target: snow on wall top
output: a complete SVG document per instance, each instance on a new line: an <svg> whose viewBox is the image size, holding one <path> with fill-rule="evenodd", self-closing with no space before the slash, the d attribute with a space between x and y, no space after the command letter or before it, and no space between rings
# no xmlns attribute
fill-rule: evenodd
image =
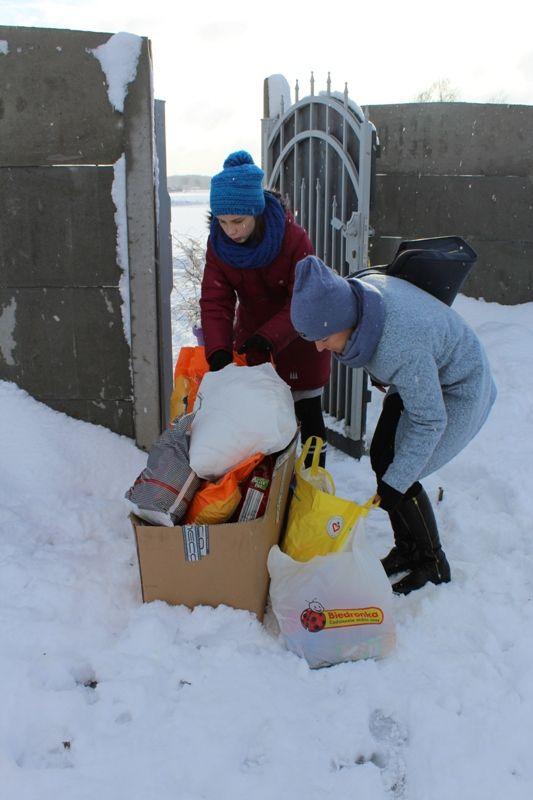
<svg viewBox="0 0 533 800"><path fill-rule="evenodd" d="M348 97L347 103L349 108L353 111L360 122L363 122L365 118L364 114L361 108L355 101ZM345 98L344 93L336 91L327 92L325 91L320 91L318 96L330 96L344 103Z"/></svg>
<svg viewBox="0 0 533 800"><path fill-rule="evenodd" d="M272 118L277 117L281 111L281 99L283 96L284 109L287 110L291 104L291 96L289 84L284 76L280 74L274 74L267 78L268 95L269 117Z"/></svg>
<svg viewBox="0 0 533 800"><path fill-rule="evenodd" d="M142 41L141 37L125 32L115 34L105 43L93 49L87 49L100 63L107 80L109 101L117 111L123 113L128 84L133 81L136 75L137 67Z"/></svg>

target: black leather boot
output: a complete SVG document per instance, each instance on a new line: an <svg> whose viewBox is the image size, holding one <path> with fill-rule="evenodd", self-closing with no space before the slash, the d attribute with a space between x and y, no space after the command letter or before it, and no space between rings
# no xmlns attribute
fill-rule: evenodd
<svg viewBox="0 0 533 800"><path fill-rule="evenodd" d="M419 564L420 558L416 544L410 532L406 527L402 515L397 510L389 512L389 516L394 535L394 546L388 554L381 561L385 571L388 576L404 571L413 569Z"/></svg>
<svg viewBox="0 0 533 800"><path fill-rule="evenodd" d="M418 494L403 501L399 507L394 513L398 514L409 531L417 551L419 560L411 570L410 574L393 585L393 592L400 594L407 594L414 590L421 588L428 582L436 584L449 582L451 578L449 565L441 546L436 522L431 503L423 487Z"/></svg>

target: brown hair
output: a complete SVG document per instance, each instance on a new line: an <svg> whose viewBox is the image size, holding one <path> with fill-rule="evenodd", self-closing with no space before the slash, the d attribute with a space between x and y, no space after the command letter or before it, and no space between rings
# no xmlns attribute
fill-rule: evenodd
<svg viewBox="0 0 533 800"><path fill-rule="evenodd" d="M265 224L264 213L255 216L255 226L253 231L246 243L253 244L257 244L261 242L264 236L265 228ZM286 201L278 190L270 189L264 191L274 197L279 201L284 211L288 212L288 205ZM210 228L214 216L210 210L208 213L208 223Z"/></svg>

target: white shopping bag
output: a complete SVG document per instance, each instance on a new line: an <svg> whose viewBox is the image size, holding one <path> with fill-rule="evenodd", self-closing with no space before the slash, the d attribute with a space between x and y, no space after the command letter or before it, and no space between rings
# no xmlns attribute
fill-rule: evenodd
<svg viewBox="0 0 533 800"><path fill-rule="evenodd" d="M203 377L194 406L196 413L192 426L189 458L191 467L198 476L211 480L217 479L238 464L256 453L267 455L283 450L292 440L297 430L297 424L291 390L270 364L264 364L252 367L241 367L231 364L221 370L208 373Z"/></svg>
<svg viewBox="0 0 533 800"><path fill-rule="evenodd" d="M395 646L395 629L392 612L392 591L390 583L379 560L368 547L363 532L364 525L359 523L348 550L315 557L307 562L295 561L275 546L271 548L268 559L268 567L271 579L270 592L272 607L287 647L307 661L310 667L315 668L363 658L379 658L388 654Z"/></svg>

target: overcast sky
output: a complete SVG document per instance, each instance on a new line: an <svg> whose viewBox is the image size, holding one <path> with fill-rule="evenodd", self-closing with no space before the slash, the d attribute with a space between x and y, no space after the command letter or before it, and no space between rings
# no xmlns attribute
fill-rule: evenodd
<svg viewBox="0 0 533 800"><path fill-rule="evenodd" d="M111 32L126 31L148 37L152 43L156 97L166 100L168 174L218 172L226 155L234 149L247 148L259 162L264 77L274 73L284 74L292 88L298 77L302 96L309 93L309 75L314 70L317 91L325 89L328 69L332 78L332 89L342 91L347 80L350 95L358 104L408 102L438 79L448 78L461 100L481 102L498 98L505 102L533 104L533 4L528 0L508 0L491 11L489 2L449 0L445 3L418 0L359 2L355 0L328 0L299 2L276 0L260 3L249 0L172 0L0 0L0 24Z"/></svg>

